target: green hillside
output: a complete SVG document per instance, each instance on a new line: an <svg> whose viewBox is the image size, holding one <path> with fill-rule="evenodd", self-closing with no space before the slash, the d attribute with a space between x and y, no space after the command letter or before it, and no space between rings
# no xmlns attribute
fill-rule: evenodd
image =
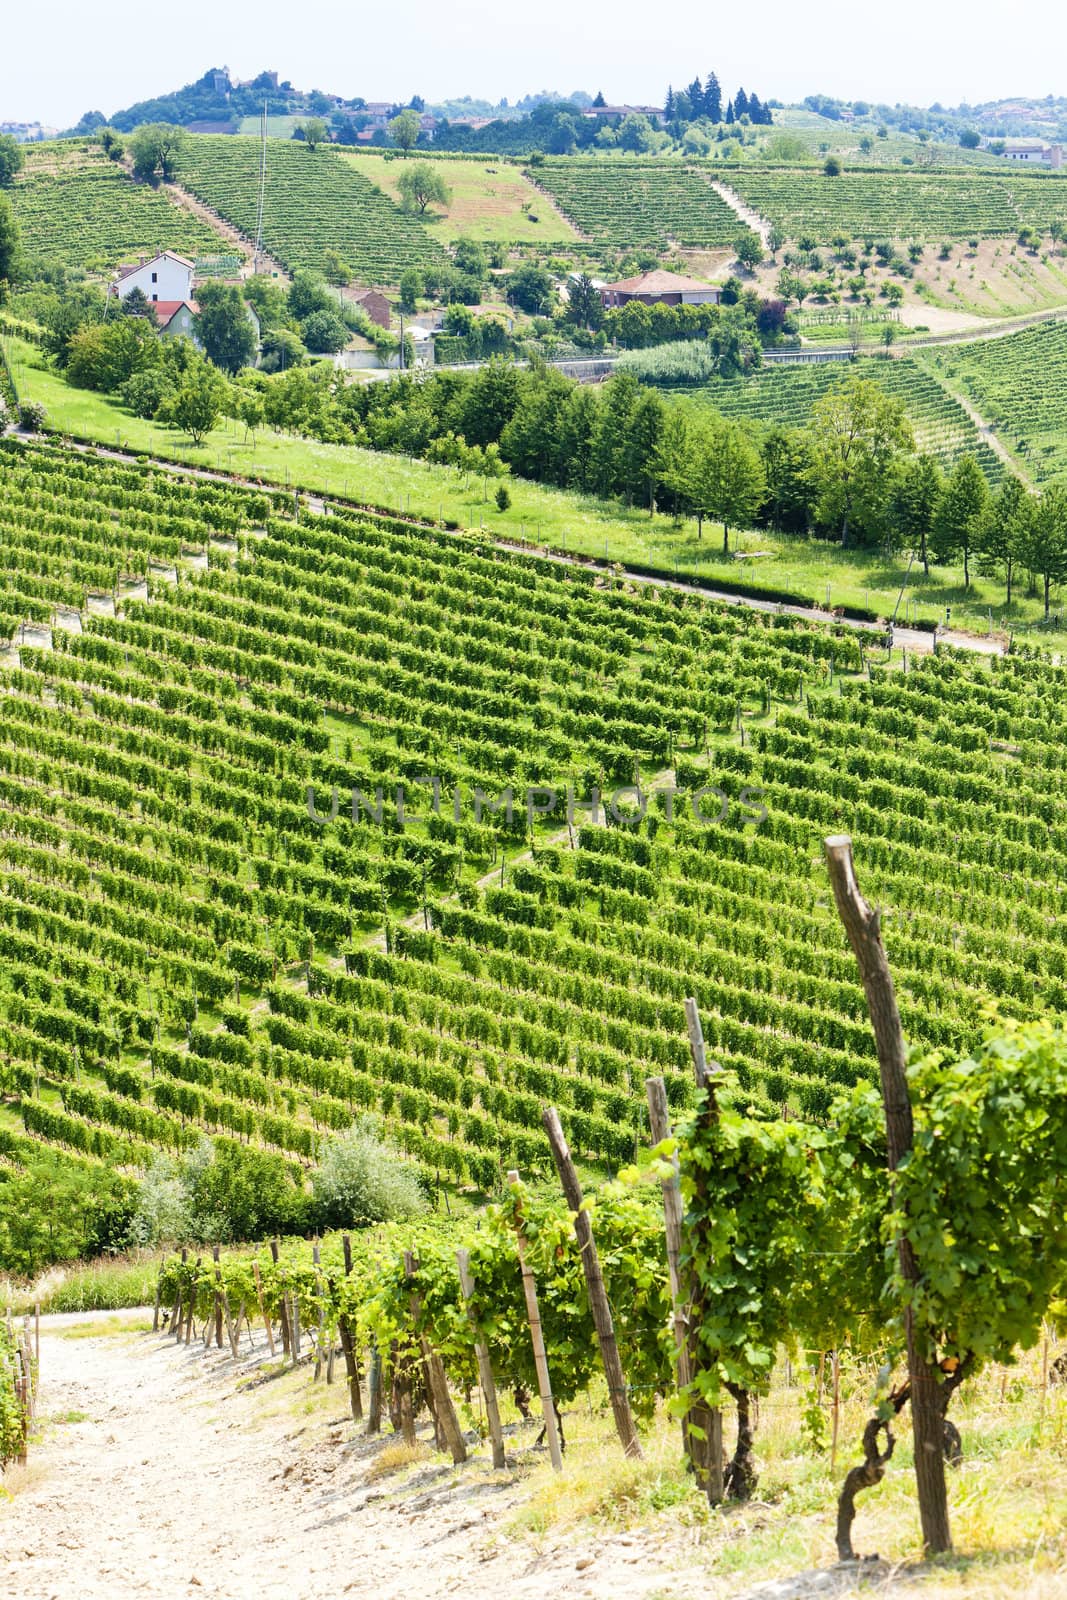
<svg viewBox="0 0 1067 1600"><path fill-rule="evenodd" d="M193 257L217 252L224 241L217 232L161 192L136 182L123 168L108 161L97 145L67 141L29 147L26 167L10 191L25 253L31 263L110 272L123 259L168 248Z"/></svg>
<svg viewBox="0 0 1067 1600"><path fill-rule="evenodd" d="M1046 323L993 341L939 350L928 358L951 382L959 386L1001 436L1003 443L1020 455L1039 480L1067 473L1067 434L1064 427L1067 410L1067 322Z"/></svg>
<svg viewBox="0 0 1067 1600"><path fill-rule="evenodd" d="M486 550L478 539L346 514L292 520L290 498L176 480L161 472L8 443L0 453L0 509L4 524L2 633L22 633L21 667L3 667L0 983L4 1149L18 1158L26 1134L118 1166L142 1164L151 1148L183 1150L209 1131L310 1161L320 1133L372 1108L428 1171L485 1186L508 1164L543 1167L539 1102L558 1103L582 1157L612 1166L628 1158L642 1124L643 1076L664 1071L674 1100L688 1093L681 998L699 996L709 1042L755 1106L821 1115L835 1086L876 1072L864 1002L826 890L818 843L826 831L855 831L867 889L881 906L909 1040L957 1048L976 1038L985 995L1013 1010L1067 1004L1067 969L1057 929L1067 852L1064 671L1022 661L928 659L905 676L863 664L858 637L649 591L597 586L591 574ZM526 786L573 784L579 802L640 777L647 789L673 764L682 797L653 796L640 826L567 826L559 809L538 826L535 857L524 861ZM129 592L118 617L89 614L87 594L147 573L150 598ZM515 821L474 809L474 787L515 790ZM40 636L58 605L81 608L83 631ZM382 786L383 821L350 806L354 785L372 808ZM391 797L406 784L408 825L399 827ZM429 773L441 778L441 814L432 814Z"/></svg>
<svg viewBox="0 0 1067 1600"><path fill-rule="evenodd" d="M768 423L799 427L809 425L813 403L852 373L870 379L903 403L914 430L918 448L932 452L948 467L965 451L974 454L992 483L1002 476L1003 462L982 438L965 410L919 362L906 356L889 361L871 356L846 364L767 365L746 378L713 380L696 389L681 389L677 391L728 416L757 418Z"/></svg>
<svg viewBox="0 0 1067 1600"><path fill-rule="evenodd" d="M266 250L288 268L321 268L324 249L337 249L359 279L368 283L394 284L406 268L441 258L444 252L416 219L396 206L349 162L326 146L311 150L303 143L268 140L263 236ZM261 142L250 137L189 136L182 156L180 181L220 215L251 239L255 235L260 178Z"/></svg>
<svg viewBox="0 0 1067 1600"><path fill-rule="evenodd" d="M573 224L596 241L619 249L649 244L664 247L669 240L685 246L727 246L745 230L736 212L720 198L704 175L673 162L609 160L593 161L563 158L531 169L530 176L550 195Z"/></svg>
<svg viewBox="0 0 1067 1600"><path fill-rule="evenodd" d="M1067 177L1057 174L982 171L936 172L917 170L847 171L834 177L797 168L761 169L738 168L723 177L744 201L793 239L807 234L822 246L831 243L835 236L931 240L1015 234L1026 225L1046 232L1052 223L1067 223Z"/></svg>

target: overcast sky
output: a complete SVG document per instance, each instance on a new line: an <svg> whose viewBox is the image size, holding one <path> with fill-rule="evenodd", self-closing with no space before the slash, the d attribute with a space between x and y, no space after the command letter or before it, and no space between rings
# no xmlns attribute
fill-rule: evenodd
<svg viewBox="0 0 1067 1600"><path fill-rule="evenodd" d="M778 0L719 8L703 0L677 0L663 13L643 0L615 0L608 6L549 0L523 6L482 0L407 0L395 14L389 6L322 0L306 12L280 0L188 0L171 10L110 12L80 0L49 0L44 6L8 4L0 29L0 118L70 125L89 108L109 115L130 103L172 90L217 65L244 79L270 67L300 87L381 99L521 96L543 88L603 90L608 99L660 103L668 81L679 84L714 67L729 95L740 84L762 96L792 101L812 92L913 104L977 102L1014 95L1067 94L1067 9L1060 0L1038 0L1020 11L997 0L898 0L874 6L831 0L812 6Z"/></svg>

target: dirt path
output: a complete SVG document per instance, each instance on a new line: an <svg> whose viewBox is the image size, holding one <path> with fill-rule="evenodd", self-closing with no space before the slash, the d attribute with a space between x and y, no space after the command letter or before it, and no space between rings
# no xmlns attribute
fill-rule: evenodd
<svg viewBox="0 0 1067 1600"><path fill-rule="evenodd" d="M769 251L770 222L755 210L747 205L736 192L724 183L709 179L710 186L750 229L758 235L765 249Z"/></svg>
<svg viewBox="0 0 1067 1600"><path fill-rule="evenodd" d="M314 1391L329 1400L312 1415L300 1402L312 1384L306 1369L290 1380L300 1386L288 1408L263 1405L272 1388L239 1391L229 1357L142 1332L70 1339L54 1324L76 1319L47 1319L43 1339L41 1413L48 1425L13 1500L0 1506L0 1600L159 1600L185 1600L210 1593L220 1600L317 1600L348 1595L376 1600L497 1599L505 1590L514 1600L606 1596L627 1600L669 1592L673 1600L725 1593L691 1551L653 1535L589 1533L582 1537L510 1538L502 1523L523 1495L523 1467L494 1475L483 1449L458 1471L435 1457L397 1488L368 1469L392 1441L362 1439L348 1417L343 1386Z"/></svg>

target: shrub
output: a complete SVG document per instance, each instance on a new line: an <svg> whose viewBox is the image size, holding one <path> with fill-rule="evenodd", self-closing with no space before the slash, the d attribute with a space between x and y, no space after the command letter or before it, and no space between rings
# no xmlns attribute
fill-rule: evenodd
<svg viewBox="0 0 1067 1600"><path fill-rule="evenodd" d="M39 432L44 428L47 414L46 409L41 402L33 401L22 401L19 406L19 421L20 427L29 432Z"/></svg>
<svg viewBox="0 0 1067 1600"><path fill-rule="evenodd" d="M495 499L498 510L504 512L510 508L511 504L511 495L506 485L501 484L496 491Z"/></svg>
<svg viewBox="0 0 1067 1600"><path fill-rule="evenodd" d="M381 1139L374 1119L364 1118L324 1143L319 1163L311 1175L317 1223L320 1228L353 1227L415 1215L425 1209L426 1202L415 1169L403 1162L396 1151Z"/></svg>

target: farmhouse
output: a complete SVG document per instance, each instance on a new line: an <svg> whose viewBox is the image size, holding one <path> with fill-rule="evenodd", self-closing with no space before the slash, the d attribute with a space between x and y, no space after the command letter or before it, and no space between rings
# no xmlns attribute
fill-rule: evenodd
<svg viewBox="0 0 1067 1600"><path fill-rule="evenodd" d="M617 308L635 300L650 306L660 304L671 306L686 304L699 305L720 303L721 289L707 283L675 274L665 270L657 269L637 277L606 285L600 293L605 308Z"/></svg>
<svg viewBox="0 0 1067 1600"><path fill-rule="evenodd" d="M1005 140L1003 154L1005 159L1033 165L1042 165L1058 169L1063 165L1063 150L1061 145L1044 145L1040 141L1026 140Z"/></svg>
<svg viewBox="0 0 1067 1600"><path fill-rule="evenodd" d="M151 302L181 302L191 300L193 291L194 263L171 251L164 251L152 258L142 257L139 263L119 265L117 281L111 287L122 300L139 288Z"/></svg>
<svg viewBox="0 0 1067 1600"><path fill-rule="evenodd" d="M345 297L361 307L367 314L372 322L385 329L389 329L391 322L391 308L387 297L379 290L371 288L361 288L347 293Z"/></svg>
<svg viewBox="0 0 1067 1600"><path fill-rule="evenodd" d="M153 311L161 334L172 336L182 335L195 341L193 318L198 310L197 302L190 300L153 302Z"/></svg>

